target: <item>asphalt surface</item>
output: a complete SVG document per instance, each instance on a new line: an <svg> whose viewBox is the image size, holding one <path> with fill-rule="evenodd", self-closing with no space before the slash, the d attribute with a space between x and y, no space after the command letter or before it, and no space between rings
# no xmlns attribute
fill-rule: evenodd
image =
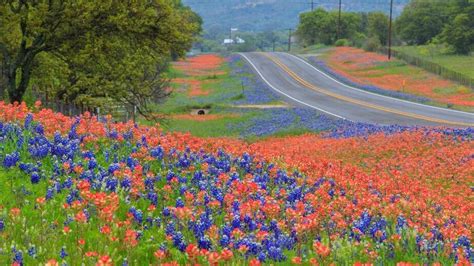
<svg viewBox="0 0 474 266"><path fill-rule="evenodd" d="M244 53L240 55L248 61L255 71L272 89L285 96L288 101L296 105L305 106L315 109L332 116L353 121L389 125L387 124L433 126L468 127L474 127L474 114L449 109L430 106L398 99L368 92L348 86L323 73L303 59L287 53Z"/></svg>

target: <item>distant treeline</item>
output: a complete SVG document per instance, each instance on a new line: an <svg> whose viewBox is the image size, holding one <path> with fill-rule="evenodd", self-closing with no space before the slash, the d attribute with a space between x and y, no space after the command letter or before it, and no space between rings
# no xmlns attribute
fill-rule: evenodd
<svg viewBox="0 0 474 266"><path fill-rule="evenodd" d="M431 43L444 43L456 53L467 54L474 50L474 2L467 0L448 0L444 1L432 0L412 0L404 9L402 13L394 22L393 35L395 44L421 45ZM328 45L352 45L373 51L387 45L389 24L389 18L385 13L379 12L364 13L342 12L340 19L338 11L328 11L320 8L311 12L301 13L297 31L297 35L301 44L306 46L321 43Z"/></svg>

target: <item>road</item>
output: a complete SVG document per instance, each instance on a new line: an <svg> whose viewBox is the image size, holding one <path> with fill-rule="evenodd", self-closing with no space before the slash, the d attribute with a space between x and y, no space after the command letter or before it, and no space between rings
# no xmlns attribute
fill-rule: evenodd
<svg viewBox="0 0 474 266"><path fill-rule="evenodd" d="M241 56L247 60L259 77L273 89L284 96L290 102L297 105L309 107L332 116L357 122L362 122L386 125L390 124L407 125L434 126L467 127L474 127L474 114L416 103L385 96L357 89L344 84L327 75L299 57L286 53L242 53Z"/></svg>

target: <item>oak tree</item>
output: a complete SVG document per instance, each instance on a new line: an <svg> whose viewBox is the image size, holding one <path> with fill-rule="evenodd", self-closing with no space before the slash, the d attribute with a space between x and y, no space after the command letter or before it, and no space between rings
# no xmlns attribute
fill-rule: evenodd
<svg viewBox="0 0 474 266"><path fill-rule="evenodd" d="M202 21L192 10L183 6L179 0L146 0L128 1L108 0L96 1L74 0L0 0L0 59L2 63L2 72L10 101L21 101L32 80L39 86L56 85L51 86L54 96L64 100L93 104L96 99L106 98L132 105L144 106L152 98L159 98L167 94L166 81L162 75L169 59L183 56L191 46L196 36L200 32Z"/></svg>

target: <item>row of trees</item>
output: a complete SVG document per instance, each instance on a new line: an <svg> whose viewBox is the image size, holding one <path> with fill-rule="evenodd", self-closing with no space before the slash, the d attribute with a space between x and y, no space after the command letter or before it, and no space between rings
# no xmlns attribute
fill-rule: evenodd
<svg viewBox="0 0 474 266"><path fill-rule="evenodd" d="M100 106L107 99L128 105L138 106L140 112L145 112L149 101L167 95L167 82L163 74L170 59L181 57L189 50L200 31L202 22L199 16L181 4L180 0L98 1L52 0L0 0L0 89L11 102L22 100L27 90L32 86L49 97L90 106Z"/></svg>
<svg viewBox="0 0 474 266"><path fill-rule="evenodd" d="M473 50L474 42L474 4L468 0L448 0L444 1L432 0L412 0L405 8L400 16L395 21L394 41L399 44L404 42L408 44L421 45L431 42L443 42L452 47L455 52L466 54ZM318 10L301 14L297 32L300 42L304 45L312 45L318 43L331 45L337 42L341 44L349 43L356 46L364 47L368 50L373 50L380 46L386 46L388 37L389 17L383 12L362 13L342 12L340 19L338 11L327 11L323 9Z"/></svg>
<svg viewBox="0 0 474 266"><path fill-rule="evenodd" d="M329 11L319 8L314 11L300 14L300 21L296 33L301 44L305 45L312 45L320 43L328 45L332 45L336 43L343 45L350 43L350 44L361 47L364 46L371 47L373 42L384 45L387 43L388 29L389 19L384 13L380 12L364 13L342 12L339 21L339 13L336 11Z"/></svg>
<svg viewBox="0 0 474 266"><path fill-rule="evenodd" d="M467 0L453 0L439 1L413 0L410 4L406 6L402 14L396 21L396 28L400 38L410 44L417 45L421 45L433 42L437 43L444 42L454 49L455 53L466 54L474 49L474 2Z"/></svg>

